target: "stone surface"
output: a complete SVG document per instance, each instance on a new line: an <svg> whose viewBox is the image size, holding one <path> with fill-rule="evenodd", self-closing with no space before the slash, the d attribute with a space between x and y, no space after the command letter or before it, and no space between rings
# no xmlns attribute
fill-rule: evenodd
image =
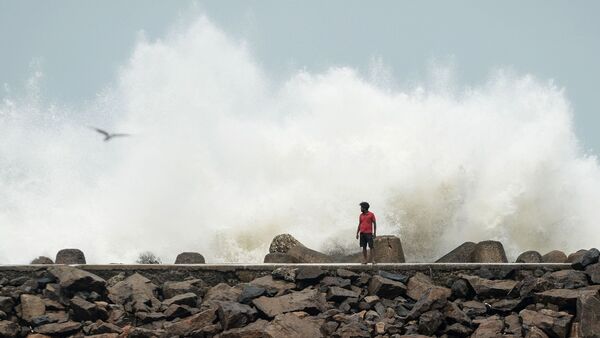
<svg viewBox="0 0 600 338"><path fill-rule="evenodd" d="M286 253L293 247L298 246L302 246L302 244L290 234L281 234L274 237L270 245L269 249L269 253Z"/></svg>
<svg viewBox="0 0 600 338"><path fill-rule="evenodd" d="M594 264L589 265L585 268L585 272L589 277L590 281L595 284L600 284L600 263L596 263Z"/></svg>
<svg viewBox="0 0 600 338"><path fill-rule="evenodd" d="M336 286L333 286L329 287L326 295L326 299L331 301L340 302L348 298L358 298L359 294L351 290L346 289Z"/></svg>
<svg viewBox="0 0 600 338"><path fill-rule="evenodd" d="M500 242L488 240L477 243L470 255L470 262L477 263L504 263L508 262L503 245Z"/></svg>
<svg viewBox="0 0 600 338"><path fill-rule="evenodd" d="M326 271L322 269L317 266L304 266L297 269L295 276L295 281L304 283L305 285L309 284L313 284L318 283L320 279L326 275Z"/></svg>
<svg viewBox="0 0 600 338"><path fill-rule="evenodd" d="M58 264L86 264L85 254L79 249L63 249L57 252L55 263Z"/></svg>
<svg viewBox="0 0 600 338"><path fill-rule="evenodd" d="M220 302L218 309L218 317L223 328L225 330L242 327L247 325L255 320L257 316L257 312L254 308L247 305L234 302Z"/></svg>
<svg viewBox="0 0 600 338"><path fill-rule="evenodd" d="M73 319L80 321L85 321L87 320L94 321L98 319L105 320L108 318L108 313L94 303L89 302L77 296L72 298L70 302L70 307L73 312Z"/></svg>
<svg viewBox="0 0 600 338"><path fill-rule="evenodd" d="M566 262L567 263L572 263L576 260L581 258L580 257L584 255L587 251L588 250L582 249L568 255Z"/></svg>
<svg viewBox="0 0 600 338"><path fill-rule="evenodd" d="M184 252L179 254L178 254L174 263L175 264L205 264L205 259L203 255L199 253L195 252Z"/></svg>
<svg viewBox="0 0 600 338"><path fill-rule="evenodd" d="M427 290L421 297L413 306L411 310L408 315L409 318L414 319L418 318L422 314L428 311L441 309L446 306L448 297L451 295L451 290L447 288L441 287L435 287Z"/></svg>
<svg viewBox="0 0 600 338"><path fill-rule="evenodd" d="M565 263L567 259L567 257L565 253L561 251L557 250L554 250L549 252L542 256L542 262L545 263Z"/></svg>
<svg viewBox="0 0 600 338"><path fill-rule="evenodd" d="M14 305L14 302L12 298L10 297L0 296L0 311L2 311L6 313L10 313L13 309Z"/></svg>
<svg viewBox="0 0 600 338"><path fill-rule="evenodd" d="M32 260L30 264L54 264L54 262L49 258L44 256L40 256Z"/></svg>
<svg viewBox="0 0 600 338"><path fill-rule="evenodd" d="M156 297L158 286L151 282L149 279L138 273L135 273L122 281L109 288L108 293L108 298L114 303L124 305L126 309L131 308L135 312L140 311L149 312L156 311L160 307L161 303Z"/></svg>
<svg viewBox="0 0 600 338"><path fill-rule="evenodd" d="M535 298L537 302L544 303L551 303L557 305L562 308L565 307L575 308L577 299L583 296L589 295L593 296L598 295L598 290L580 289L552 289L546 291L535 294Z"/></svg>
<svg viewBox="0 0 600 338"><path fill-rule="evenodd" d="M193 332L201 329L212 324L217 318L217 308L210 308L196 314L183 319L177 322L165 324L165 328L166 332L170 335L189 336Z"/></svg>
<svg viewBox="0 0 600 338"><path fill-rule="evenodd" d="M405 263L405 258L402 246L401 241L398 237L389 235L384 235L382 236L376 236L374 240L374 244L373 257L376 263Z"/></svg>
<svg viewBox="0 0 600 338"><path fill-rule="evenodd" d="M489 317L478 321L478 326L474 333L470 336L473 338L485 338L500 337L502 336L502 332L504 328L504 322L501 318L497 316L492 316L494 317Z"/></svg>
<svg viewBox="0 0 600 338"><path fill-rule="evenodd" d="M53 336L60 336L65 335L79 331L83 324L77 322L71 321L61 323L54 323L42 325L36 328L35 327L35 332L42 334Z"/></svg>
<svg viewBox="0 0 600 338"><path fill-rule="evenodd" d="M17 337L20 331L20 328L18 324L11 321L1 320L0 321L0 337L6 337L8 338Z"/></svg>
<svg viewBox="0 0 600 338"><path fill-rule="evenodd" d="M207 285L200 279L190 279L192 280L178 281L168 281L163 284L162 288L162 292L165 299L169 299L181 294L192 293L199 295L203 295L203 289Z"/></svg>
<svg viewBox="0 0 600 338"><path fill-rule="evenodd" d="M406 294L406 287L403 283L399 282L377 275L372 277L369 283L368 288L369 295L376 295L381 298L385 298L392 299L399 296Z"/></svg>
<svg viewBox="0 0 600 338"><path fill-rule="evenodd" d="M20 298L22 318L23 319L28 322L31 322L33 318L41 316L45 314L45 304L43 300L39 296L26 294L21 294Z"/></svg>
<svg viewBox="0 0 600 338"><path fill-rule="evenodd" d="M187 305L191 307L195 307L197 304L197 300L198 298L196 294L191 292L190 292L182 294L176 295L168 299L166 299L162 302L165 306L169 306L173 304L180 305Z"/></svg>
<svg viewBox="0 0 600 338"><path fill-rule="evenodd" d="M442 257L435 262L438 263L467 263L471 261L471 254L477 243L469 242L465 242Z"/></svg>
<svg viewBox="0 0 600 338"><path fill-rule="evenodd" d="M517 263L539 263L542 261L542 257L540 253L536 251L526 251L522 253L521 253L516 260Z"/></svg>
<svg viewBox="0 0 600 338"><path fill-rule="evenodd" d="M266 263L302 263L296 257L283 253L275 252L277 253L268 253L264 258L263 262Z"/></svg>
<svg viewBox="0 0 600 338"><path fill-rule="evenodd" d="M269 317L274 317L279 314L296 311L305 311L311 313L315 313L324 310L324 296L314 289L304 289L304 290L277 297L268 297L262 296L253 300L252 302L256 308Z"/></svg>
<svg viewBox="0 0 600 338"><path fill-rule="evenodd" d="M406 295L415 300L419 300L426 291L434 286L434 285L430 278L421 272L418 272L408 280Z"/></svg>
<svg viewBox="0 0 600 338"><path fill-rule="evenodd" d="M477 276L461 275L460 277L466 280L470 285L478 296L485 297L502 297L507 296L510 291L514 289L517 284L517 282L513 280L491 280L478 277Z"/></svg>
<svg viewBox="0 0 600 338"><path fill-rule="evenodd" d="M427 335L433 335L442 324L444 318L441 312L437 310L428 311L420 315L418 319L418 328L420 333Z"/></svg>
<svg viewBox="0 0 600 338"><path fill-rule="evenodd" d="M333 259L328 255L306 247L302 245L298 245L290 248L286 253L294 259L301 263L333 263Z"/></svg>
<svg viewBox="0 0 600 338"><path fill-rule="evenodd" d="M600 252L597 248L593 248L589 250L588 250L582 255L576 258L571 264L572 268L578 270L583 270L588 266L592 264L594 264L598 262L600 256Z"/></svg>
<svg viewBox="0 0 600 338"><path fill-rule="evenodd" d="M102 295L106 293L106 281L98 276L83 270L67 266L54 266L48 269L48 272L56 278L59 282L60 287L72 293L79 291L93 291Z"/></svg>
<svg viewBox="0 0 600 338"><path fill-rule="evenodd" d="M262 319L258 319L258 320L246 326L240 328L236 328L224 331L220 336L222 338L263 338L265 329L269 323L268 321Z"/></svg>
<svg viewBox="0 0 600 338"><path fill-rule="evenodd" d="M265 328L264 333L265 338L303 338L307 337L314 338L324 337L320 329L322 324L321 321L300 318L293 314L280 314L274 318L274 320Z"/></svg>
<svg viewBox="0 0 600 338"><path fill-rule="evenodd" d="M576 331L580 337L600 337L600 296L591 294L587 294L577 298L576 305L576 311L579 324Z"/></svg>
<svg viewBox="0 0 600 338"><path fill-rule="evenodd" d="M565 312L558 312L547 309L543 309L538 312L525 309L519 312L519 316L521 317L523 325L526 328L536 327L543 330L545 332L554 337L564 338L568 336L571 322L573 316Z"/></svg>
<svg viewBox="0 0 600 338"><path fill-rule="evenodd" d="M582 271L568 270L561 270L550 273L546 278L553 286L555 288L559 288L574 289L583 287L588 286L587 274Z"/></svg>

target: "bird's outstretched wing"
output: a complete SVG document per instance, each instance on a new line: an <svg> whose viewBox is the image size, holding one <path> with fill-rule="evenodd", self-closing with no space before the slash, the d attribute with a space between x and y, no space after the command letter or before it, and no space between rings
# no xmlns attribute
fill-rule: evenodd
<svg viewBox="0 0 600 338"><path fill-rule="evenodd" d="M109 137L110 136L109 133L101 129L94 127L89 127L89 128L94 130L98 132L99 133L100 133L106 137Z"/></svg>
<svg viewBox="0 0 600 338"><path fill-rule="evenodd" d="M124 137L131 136L130 134L122 133L116 133L114 134L110 134L111 137Z"/></svg>

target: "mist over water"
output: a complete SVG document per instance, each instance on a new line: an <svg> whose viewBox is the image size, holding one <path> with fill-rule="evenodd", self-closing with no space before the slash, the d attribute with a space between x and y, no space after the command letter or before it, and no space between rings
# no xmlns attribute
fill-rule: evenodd
<svg viewBox="0 0 600 338"><path fill-rule="evenodd" d="M572 251L598 245L600 217L600 169L596 158L583 153L574 132L572 111L562 89L529 76L496 71L484 85L457 89L448 78L405 89L388 86L389 78L379 67L368 77L351 68L333 67L322 73L299 71L282 83L272 80L244 42L232 39L204 17L155 41L140 40L112 85L80 111L50 103L35 88L42 75L34 72L26 96L18 97L4 91L0 113L0 263L27 263L39 254L53 257L60 248L77 247L85 252L89 263L133 262L141 251L151 250L169 264L182 251L199 251L211 262L261 262L274 235L288 232L315 250L358 249L354 238L360 201L368 200L378 218L378 234L399 234L409 261L431 261L465 241L502 240L511 258L527 249ZM135 135L105 143L87 127L92 125Z"/></svg>

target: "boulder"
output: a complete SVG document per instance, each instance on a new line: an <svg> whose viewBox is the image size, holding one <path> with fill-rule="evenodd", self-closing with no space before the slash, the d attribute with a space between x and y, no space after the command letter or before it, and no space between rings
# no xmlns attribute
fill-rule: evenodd
<svg viewBox="0 0 600 338"><path fill-rule="evenodd" d="M295 273L295 281L304 285L317 284L321 278L325 276L327 272L323 270L317 266L304 266L297 269Z"/></svg>
<svg viewBox="0 0 600 338"><path fill-rule="evenodd" d="M44 256L40 256L32 260L30 264L54 264L54 262L49 258Z"/></svg>
<svg viewBox="0 0 600 338"><path fill-rule="evenodd" d="M186 305L191 307L195 307L197 304L197 300L198 298L196 294L189 292L191 293L187 293L176 295L168 299L166 299L162 302L165 306L169 306L173 304L180 305Z"/></svg>
<svg viewBox="0 0 600 338"><path fill-rule="evenodd" d="M238 328L227 330L221 333L220 338L264 338L264 331L266 327L269 323L268 321L262 319L258 319L258 320L246 326Z"/></svg>
<svg viewBox="0 0 600 338"><path fill-rule="evenodd" d="M401 241L398 237L390 235L383 235L381 236L376 236L374 240L374 244L373 257L375 262L380 263L405 263L405 258L402 246Z"/></svg>
<svg viewBox="0 0 600 338"><path fill-rule="evenodd" d="M446 319L452 322L463 324L469 326L471 325L471 319L467 316L465 312L462 311L458 305L452 302L448 302L446 306L443 309L443 313Z"/></svg>
<svg viewBox="0 0 600 338"><path fill-rule="evenodd" d="M549 252L542 256L542 263L565 263L567 259L567 257L565 253L561 251L557 250L554 250Z"/></svg>
<svg viewBox="0 0 600 338"><path fill-rule="evenodd" d="M162 292L165 299L171 298L181 294L192 293L199 295L203 295L203 290L206 286L204 282L200 279L190 279L192 280L178 281L168 281L163 284L162 288Z"/></svg>
<svg viewBox="0 0 600 338"><path fill-rule="evenodd" d="M470 255L470 262L477 263L506 263L508 262L502 243L495 241L490 240L477 243Z"/></svg>
<svg viewBox="0 0 600 338"><path fill-rule="evenodd" d="M470 262L472 252L476 245L475 243L471 242L465 242L436 261L436 263L466 263Z"/></svg>
<svg viewBox="0 0 600 338"><path fill-rule="evenodd" d="M169 336L190 336L192 332L200 330L205 327L211 325L217 318L217 308L209 308L196 314L180 320L176 322L172 323L165 323L164 326L166 331Z"/></svg>
<svg viewBox="0 0 600 338"><path fill-rule="evenodd" d="M268 253L265 257L263 262L266 263L273 263L277 264L282 263L300 263L300 262L296 257L283 253L275 252L277 253Z"/></svg>
<svg viewBox="0 0 600 338"><path fill-rule="evenodd" d="M385 278L401 282L405 284L409 281L409 276L397 273L394 273L383 270L379 270L377 274Z"/></svg>
<svg viewBox="0 0 600 338"><path fill-rule="evenodd" d="M451 286L452 296L455 299L463 298L464 299L468 298L473 292L472 288L471 288L469 283L463 279L458 279L453 282Z"/></svg>
<svg viewBox="0 0 600 338"><path fill-rule="evenodd" d="M77 322L71 321L67 321L67 322L46 324L35 328L35 332L42 334L53 336L62 336L77 332L82 328L82 324Z"/></svg>
<svg viewBox="0 0 600 338"><path fill-rule="evenodd" d="M6 313L11 313L14 307L14 302L12 298L10 297L0 296L0 311L2 311Z"/></svg>
<svg viewBox="0 0 600 338"><path fill-rule="evenodd" d="M427 290L421 297L413 306L411 310L408 315L408 318L412 319L416 319L422 314L428 311L442 309L446 306L448 297L451 295L451 290L447 288L441 287L435 287Z"/></svg>
<svg viewBox="0 0 600 338"><path fill-rule="evenodd" d="M220 322L223 329L226 330L234 328L239 328L247 325L255 320L257 316L257 312L254 308L247 305L234 302L220 302L218 308L218 317Z"/></svg>
<svg viewBox="0 0 600 338"><path fill-rule="evenodd" d="M411 298L416 301L420 299L427 290L435 286L429 277L418 271L413 277L409 278L407 286L407 290L406 294Z"/></svg>
<svg viewBox="0 0 600 338"><path fill-rule="evenodd" d="M561 308L568 308L575 309L577 300L580 297L590 295L594 296L598 294L598 289L588 289L582 288L580 289L553 289L537 293L535 293L535 300L540 303L549 303L557 305Z"/></svg>
<svg viewBox="0 0 600 338"><path fill-rule="evenodd" d="M596 263L594 264L589 265L585 268L585 272L589 277L590 281L595 284L600 284L600 263Z"/></svg>
<svg viewBox="0 0 600 338"><path fill-rule="evenodd" d="M126 309L130 309L134 312L142 311L145 312L150 312L157 311L160 307L161 303L156 297L158 287L145 277L138 273L135 273L122 281L109 288L108 292L108 296L111 301L116 304L124 305Z"/></svg>
<svg viewBox="0 0 600 338"><path fill-rule="evenodd" d="M47 271L59 281L60 287L71 293L81 291L96 292L101 295L106 294L106 281L98 276L83 270L68 266L52 266Z"/></svg>
<svg viewBox="0 0 600 338"><path fill-rule="evenodd" d="M351 290L346 289L336 286L332 286L330 287L329 287L327 292L326 297L327 300L336 302L340 302L348 298L358 298L359 294Z"/></svg>
<svg viewBox="0 0 600 338"><path fill-rule="evenodd" d="M504 328L504 322L499 316L493 316L473 322L479 325L478 326L474 333L470 336L473 338L481 338L500 337L502 336L502 332Z"/></svg>
<svg viewBox="0 0 600 338"><path fill-rule="evenodd" d="M578 331L579 337L600 337L600 299L598 295L587 294L577 298L576 309L577 316L579 323Z"/></svg>
<svg viewBox="0 0 600 338"><path fill-rule="evenodd" d="M567 263L572 263L576 260L581 258L587 251L588 250L582 249L568 255L566 262Z"/></svg>
<svg viewBox="0 0 600 338"><path fill-rule="evenodd" d="M253 300L252 302L256 308L269 317L274 317L279 314L297 311L303 311L311 313L315 313L323 311L324 307L325 299L323 295L314 289L307 288L303 290L285 295L276 297L268 297L262 296Z"/></svg>
<svg viewBox="0 0 600 338"><path fill-rule="evenodd" d="M406 294L406 287L403 283L388 279L378 275L374 275L371 279L369 283L368 288L369 295L376 295L382 298L392 299L399 296Z"/></svg>
<svg viewBox="0 0 600 338"><path fill-rule="evenodd" d="M432 336L443 323L444 317L440 311L436 310L431 310L433 311L428 311L420 315L418 319L418 324L419 332L425 335Z"/></svg>
<svg viewBox="0 0 600 338"><path fill-rule="evenodd" d="M540 253L532 250L533 251L526 251L522 253L517 257L516 262L517 263L539 263L542 261L542 257Z"/></svg>
<svg viewBox="0 0 600 338"><path fill-rule="evenodd" d="M186 305L170 304L164 312L164 316L168 319L166 320L172 320L176 318L183 318L191 315L192 313L192 308ZM144 313L146 312L138 312L138 314Z"/></svg>
<svg viewBox="0 0 600 338"><path fill-rule="evenodd" d="M245 304L249 303L254 299L259 297L265 294L267 290L264 287L256 285L251 284L247 284L242 287L242 290L240 295L238 299L238 302Z"/></svg>
<svg viewBox="0 0 600 338"><path fill-rule="evenodd" d="M241 294L241 288L236 287L232 287L225 283L219 283L211 288L206 292L202 306L217 307L218 302L223 301L237 301Z"/></svg>
<svg viewBox="0 0 600 338"><path fill-rule="evenodd" d="M504 297L508 295L510 291L514 289L518 282L513 280L493 280L485 279L480 277L467 275L460 275L461 278L465 280L469 283L471 287L479 297Z"/></svg>
<svg viewBox="0 0 600 338"><path fill-rule="evenodd" d="M85 254L79 249L61 249L56 255L55 264L86 264Z"/></svg>
<svg viewBox="0 0 600 338"><path fill-rule="evenodd" d="M473 301L467 301L462 304L462 309L465 314L471 318L473 318L479 316L485 315L487 311L486 305L480 302L476 301L471 300Z"/></svg>
<svg viewBox="0 0 600 338"><path fill-rule="evenodd" d="M324 337L324 336L320 329L323 322L323 320L313 320L310 318L301 318L294 314L288 313L276 316L274 320L265 327L264 334L264 338L301 338L308 337L315 338Z"/></svg>
<svg viewBox="0 0 600 338"><path fill-rule="evenodd" d="M184 252L177 255L176 259L174 264L205 264L205 259L202 254L195 252Z"/></svg>
<svg viewBox="0 0 600 338"><path fill-rule="evenodd" d="M31 322L33 318L41 316L45 314L45 304L41 297L35 295L25 294L20 295L21 309L21 318L28 322Z"/></svg>
<svg viewBox="0 0 600 338"><path fill-rule="evenodd" d="M5 320L0 320L0 337L4 337L11 338L16 337L18 336L20 332L20 328L18 324L14 322Z"/></svg>
<svg viewBox="0 0 600 338"><path fill-rule="evenodd" d="M289 290L291 290L297 286L294 283L283 280L278 280L274 279L270 274L266 276L260 277L253 280L249 283L250 285L262 287L267 290L267 293L276 295L280 295L285 293Z"/></svg>
<svg viewBox="0 0 600 338"><path fill-rule="evenodd" d="M299 246L304 246L290 234L281 234L274 237L270 245L269 249L269 253L287 253L292 247Z"/></svg>
<svg viewBox="0 0 600 338"><path fill-rule="evenodd" d="M561 270L550 273L546 278L553 286L555 288L559 288L574 289L583 287L588 286L588 282L586 273L582 271L570 270Z"/></svg>
<svg viewBox="0 0 600 338"><path fill-rule="evenodd" d="M548 309L542 309L538 312L525 309L519 312L519 316L521 317L523 325L526 328L536 327L543 330L545 332L554 337L566 338L568 336L571 322L573 316L565 312L558 312Z"/></svg>
<svg viewBox="0 0 600 338"><path fill-rule="evenodd" d="M271 276L275 279L280 280L284 280L290 282L295 282L296 280L296 275L297 269L295 268L289 267L285 266L287 267L279 267L274 270L271 272Z"/></svg>
<svg viewBox="0 0 600 338"><path fill-rule="evenodd" d="M80 321L96 321L97 319L104 320L108 319L108 315L107 311L102 308L97 306L97 304L89 302L77 296L72 298L70 302L70 307L73 313L73 319Z"/></svg>
<svg viewBox="0 0 600 338"><path fill-rule="evenodd" d="M597 263L599 259L600 255L600 251L595 248L591 248L593 249L588 250L582 255L580 256L571 263L571 265L574 269L579 270L583 270L588 266Z"/></svg>

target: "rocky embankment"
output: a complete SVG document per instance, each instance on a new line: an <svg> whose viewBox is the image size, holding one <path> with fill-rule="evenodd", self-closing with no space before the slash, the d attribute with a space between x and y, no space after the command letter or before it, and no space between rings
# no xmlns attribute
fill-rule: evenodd
<svg viewBox="0 0 600 338"><path fill-rule="evenodd" d="M533 269L457 270L432 279L430 272L405 272L360 268L355 272L344 269L328 269L317 266L281 266L261 276L254 276L246 282L236 279L215 283L191 275L188 279L152 281L151 270L115 275L106 279L85 270L70 266L50 266L27 275L0 277L0 336L5 337L162 337L385 337L419 336L468 337L600 337L600 273L599 252L593 249L579 256L570 269L554 270L541 266Z"/></svg>

